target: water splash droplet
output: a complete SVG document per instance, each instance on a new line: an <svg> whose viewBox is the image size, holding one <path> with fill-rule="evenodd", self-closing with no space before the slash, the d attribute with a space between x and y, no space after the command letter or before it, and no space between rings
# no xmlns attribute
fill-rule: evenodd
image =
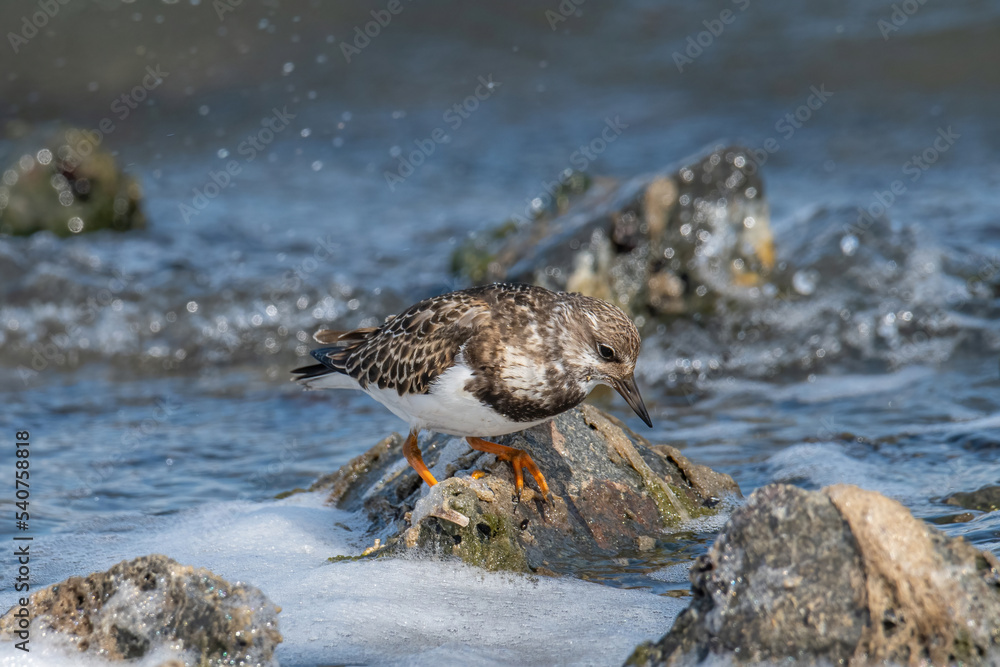
<svg viewBox="0 0 1000 667"><path fill-rule="evenodd" d="M819 281L819 274L814 270L799 270L793 275L792 284L795 291L802 295L807 296L814 293Z"/></svg>
<svg viewBox="0 0 1000 667"><path fill-rule="evenodd" d="M852 256L856 251L859 245L859 239L851 233L841 238L840 243L840 249L845 256Z"/></svg>

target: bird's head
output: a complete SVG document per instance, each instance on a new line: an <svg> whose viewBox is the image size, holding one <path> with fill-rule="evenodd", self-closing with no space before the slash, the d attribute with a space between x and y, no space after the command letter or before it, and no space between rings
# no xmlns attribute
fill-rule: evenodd
<svg viewBox="0 0 1000 667"><path fill-rule="evenodd" d="M622 310L604 300L578 295L579 303L573 310L575 314L574 321L568 324L568 334L581 375L590 389L597 384L606 384L616 390L643 421L651 427L651 421L635 382L634 371L640 348L640 337L635 324Z"/></svg>

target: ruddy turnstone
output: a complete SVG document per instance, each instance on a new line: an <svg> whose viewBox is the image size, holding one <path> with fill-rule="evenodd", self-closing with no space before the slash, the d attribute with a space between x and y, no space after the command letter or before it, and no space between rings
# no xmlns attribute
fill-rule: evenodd
<svg viewBox="0 0 1000 667"><path fill-rule="evenodd" d="M523 489L523 468L529 471L545 497L550 493L543 474L525 451L481 439L527 429L578 405L597 384L607 384L616 390L647 425L653 426L633 378L641 341L634 323L618 308L602 300L574 293L561 293L530 285L498 283L449 293L421 301L377 327L343 331L321 330L314 335L317 342L329 345L311 352L320 364L297 368L295 379L309 389L340 388L361 389L411 426L402 450L408 462L430 487L438 483L424 463L416 439L421 428L464 437L473 449L488 452L512 463L518 494Z"/></svg>

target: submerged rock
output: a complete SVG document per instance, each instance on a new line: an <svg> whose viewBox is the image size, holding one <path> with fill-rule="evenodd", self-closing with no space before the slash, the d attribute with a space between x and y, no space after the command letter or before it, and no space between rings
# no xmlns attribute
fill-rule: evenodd
<svg viewBox="0 0 1000 667"><path fill-rule="evenodd" d="M740 147L720 147L662 173L636 178L620 185L597 181L575 205L556 217L542 216L530 223L507 223L460 249L453 258L453 269L475 282L499 280L529 282L557 290L577 291L613 302L634 315L648 311L655 315L702 311L721 294L757 285L773 267L775 254L763 184L754 163ZM574 176L552 195L558 200L577 182Z"/></svg>
<svg viewBox="0 0 1000 667"><path fill-rule="evenodd" d="M691 568L693 600L661 641L639 645L627 665L675 665L713 663L723 658L739 663L792 661L796 665L841 664L953 664L976 665L995 664L1000 654L1000 564L993 555L977 550L960 538L951 539L910 514L902 505L877 493L842 484L815 493L787 485L771 485L754 492L743 507L735 511L708 554L701 556Z"/></svg>
<svg viewBox="0 0 1000 667"><path fill-rule="evenodd" d="M8 129L8 134L14 134L13 148L7 152L8 164L0 166L0 234L27 235L44 230L63 236L105 229L121 231L145 227L145 218L141 209L141 193L138 182L123 172L112 155L101 148L98 134L75 129L64 129L49 133L17 126Z"/></svg>
<svg viewBox="0 0 1000 667"><path fill-rule="evenodd" d="M989 486L989 485L972 492L957 492L950 495L944 499L945 503L969 509L977 510L985 512L990 512L1000 510L1000 486Z"/></svg>
<svg viewBox="0 0 1000 667"><path fill-rule="evenodd" d="M232 584L205 569L182 565L164 556L154 554L119 563L107 571L83 577L74 577L31 594L28 606L31 637L36 638L49 631L62 634L82 652L98 653L107 659L124 660L142 657L156 647L171 643L180 651L194 656L195 665L272 665L274 649L283 640L277 628L278 609L257 588L241 583ZM0 635L15 642L23 619L18 613L23 607L16 605L0 618Z"/></svg>
<svg viewBox="0 0 1000 667"><path fill-rule="evenodd" d="M534 571L546 573L570 573L584 560L646 550L693 518L716 513L715 506L723 496L740 495L733 478L692 463L671 447L653 447L615 419L586 404L531 429L495 439L498 443L527 450L542 471L553 495L544 503L529 474L519 503L516 498L511 464L497 461L493 455L471 450L463 439L435 434L420 443L424 459L440 483L428 489L402 457L402 437L394 434L335 473L318 481L313 490L330 489L330 502L348 511L364 510L370 522L367 537L384 545L377 554L393 554L415 550L458 556L466 562L492 570ZM468 473L477 467L485 467L485 475L477 479Z"/></svg>

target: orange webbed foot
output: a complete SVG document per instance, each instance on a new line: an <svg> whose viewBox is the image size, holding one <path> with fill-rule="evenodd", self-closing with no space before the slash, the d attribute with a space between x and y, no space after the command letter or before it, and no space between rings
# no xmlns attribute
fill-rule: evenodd
<svg viewBox="0 0 1000 667"><path fill-rule="evenodd" d="M512 465L515 477L515 486L518 499L524 487L523 474L524 469L533 477L541 492L544 499L548 499L550 492L545 479L540 470L528 453L523 450L502 445L479 438L470 436L465 439L473 449L494 454L498 460L509 461Z"/></svg>

